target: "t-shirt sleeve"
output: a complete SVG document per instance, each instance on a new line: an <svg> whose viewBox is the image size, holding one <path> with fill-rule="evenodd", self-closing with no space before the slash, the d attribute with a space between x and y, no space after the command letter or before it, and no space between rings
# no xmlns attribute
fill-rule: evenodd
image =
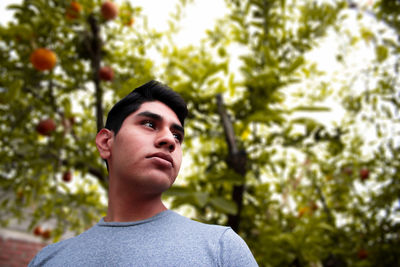
<svg viewBox="0 0 400 267"><path fill-rule="evenodd" d="M36 265L34 265L35 258L31 259L31 260L28 265L28 267L32 267Z"/></svg>
<svg viewBox="0 0 400 267"><path fill-rule="evenodd" d="M240 267L247 266L258 266L257 262L255 261L254 257L251 252L244 240L230 228L228 228L221 237L220 242L220 254L221 266L242 266Z"/></svg>
<svg viewBox="0 0 400 267"><path fill-rule="evenodd" d="M38 256L36 255L30 262L28 265L28 267L33 267L38 266L35 262Z"/></svg>

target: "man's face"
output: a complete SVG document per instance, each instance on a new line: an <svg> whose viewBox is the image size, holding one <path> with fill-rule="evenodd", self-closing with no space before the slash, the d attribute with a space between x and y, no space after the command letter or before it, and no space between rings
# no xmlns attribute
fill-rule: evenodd
<svg viewBox="0 0 400 267"><path fill-rule="evenodd" d="M169 188L174 182L178 174L181 165L182 157L182 151L181 146L184 134L183 129L179 120L175 113L164 103L157 101L143 103L137 111L129 115L124 121L118 133L111 140L111 152L109 161L111 179L119 179L122 184L131 185L145 193L158 193L163 192Z"/></svg>

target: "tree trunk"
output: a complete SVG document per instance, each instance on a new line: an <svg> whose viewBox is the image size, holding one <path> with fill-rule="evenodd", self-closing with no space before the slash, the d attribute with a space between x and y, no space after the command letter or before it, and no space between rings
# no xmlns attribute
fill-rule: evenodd
<svg viewBox="0 0 400 267"><path fill-rule="evenodd" d="M101 130L104 126L103 117L103 108L102 104L103 92L100 83L99 72L101 60L101 44L102 44L99 32L100 32L99 26L94 16L90 15L88 19L91 29L90 55L92 69L93 71L93 81L95 85L95 96L96 102L95 102L97 122L96 121L97 128L97 132Z"/></svg>
<svg viewBox="0 0 400 267"><path fill-rule="evenodd" d="M235 232L239 231L241 216L241 212L243 204L243 195L245 187L246 164L247 156L245 150L239 150L236 141L236 139L231 120L225 110L222 95L217 94L217 99L218 111L222 121L225 135L225 138L228 145L229 153L227 161L228 167L233 170L237 173L242 177L242 183L239 185L234 185L232 195L232 200L236 203L237 207L237 214L228 214L228 224Z"/></svg>

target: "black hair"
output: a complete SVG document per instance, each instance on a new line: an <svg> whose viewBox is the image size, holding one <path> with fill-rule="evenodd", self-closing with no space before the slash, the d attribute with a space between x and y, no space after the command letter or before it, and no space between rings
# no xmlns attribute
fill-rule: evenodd
<svg viewBox="0 0 400 267"><path fill-rule="evenodd" d="M154 80L151 81L146 83L135 89L130 93L115 104L111 109L108 114L105 127L106 128L113 131L115 135L117 134L120 129L125 118L139 109L144 102L159 101L165 104L174 111L183 127L184 125L184 121L188 113L187 106L182 97L176 92L166 85Z"/></svg>

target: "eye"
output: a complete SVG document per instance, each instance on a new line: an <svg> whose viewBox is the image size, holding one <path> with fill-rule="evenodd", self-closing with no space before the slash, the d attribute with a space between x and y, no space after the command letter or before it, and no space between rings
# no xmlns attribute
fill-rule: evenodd
<svg viewBox="0 0 400 267"><path fill-rule="evenodd" d="M173 133L174 138L178 140L180 144L181 142L182 144L183 138L182 134L177 133Z"/></svg>
<svg viewBox="0 0 400 267"><path fill-rule="evenodd" d="M148 120L146 120L141 123L141 124L145 126L150 128L155 129L155 125L152 121Z"/></svg>

